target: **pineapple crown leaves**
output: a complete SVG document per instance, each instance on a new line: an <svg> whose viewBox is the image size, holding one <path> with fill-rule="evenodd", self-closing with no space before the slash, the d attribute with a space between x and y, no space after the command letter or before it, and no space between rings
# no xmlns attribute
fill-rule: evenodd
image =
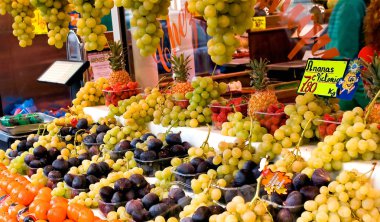
<svg viewBox="0 0 380 222"><path fill-rule="evenodd" d="M365 60L361 59L362 65L363 63L364 68L361 73L361 76L363 80L365 90L367 94L370 99L373 99L376 94L380 89L380 58L379 56L376 52L373 57L371 62L366 62Z"/></svg>
<svg viewBox="0 0 380 222"><path fill-rule="evenodd" d="M189 67L190 59L190 55L185 57L183 53L179 56L177 56L173 54L169 60L169 62L172 64L171 69L172 67L173 76L174 80L178 81L185 82L187 81L190 74L189 75L189 71L191 68Z"/></svg>
<svg viewBox="0 0 380 222"><path fill-rule="evenodd" d="M113 71L125 70L125 63L123 50L123 46L121 42L122 41L113 41L109 43L109 47L111 51L111 54L109 58L108 59L110 63L110 65Z"/></svg>
<svg viewBox="0 0 380 222"><path fill-rule="evenodd" d="M257 90L266 90L269 83L269 79L267 76L268 67L266 66L269 64L269 60L265 58L265 59L260 58L259 60L255 59L250 61L249 66L251 69L250 77L251 79L250 85Z"/></svg>

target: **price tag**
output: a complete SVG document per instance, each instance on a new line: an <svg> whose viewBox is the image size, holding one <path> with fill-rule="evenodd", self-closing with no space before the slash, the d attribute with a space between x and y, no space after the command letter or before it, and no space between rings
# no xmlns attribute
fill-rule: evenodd
<svg viewBox="0 0 380 222"><path fill-rule="evenodd" d="M252 31L263 30L267 29L266 28L266 18L267 17L263 16L252 17L253 24L251 28Z"/></svg>
<svg viewBox="0 0 380 222"><path fill-rule="evenodd" d="M45 34L49 33L48 32L47 29L47 25L45 21L42 18L40 11L38 9L34 10L34 12L35 15L33 19L32 17L32 25L33 25L35 29L34 28L34 33L38 35Z"/></svg>
<svg viewBox="0 0 380 222"><path fill-rule="evenodd" d="M349 61L345 60L332 60L312 59L308 59L303 77L300 84L297 92L300 94L303 94L307 92L311 92L316 95L331 97L337 97L337 84L344 75L346 71Z"/></svg>
<svg viewBox="0 0 380 222"><path fill-rule="evenodd" d="M266 190L268 194L275 192L279 194L286 194L287 192L286 185L290 183L291 183L291 179L283 172L275 171L274 173L271 169L267 169L263 172L263 176L262 183L264 185L264 189Z"/></svg>

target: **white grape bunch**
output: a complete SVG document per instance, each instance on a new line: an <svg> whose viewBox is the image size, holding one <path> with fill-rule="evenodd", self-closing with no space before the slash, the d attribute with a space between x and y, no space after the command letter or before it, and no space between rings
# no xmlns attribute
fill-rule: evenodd
<svg viewBox="0 0 380 222"><path fill-rule="evenodd" d="M13 27L13 35L18 38L20 47L24 47L32 45L32 40L35 38L34 27L32 24L32 20L34 17L34 11L35 9L29 0L0 0L0 15L5 15L6 13L10 14L13 18L12 29Z"/></svg>
<svg viewBox="0 0 380 222"><path fill-rule="evenodd" d="M151 55L155 53L157 48L164 33L158 20L159 17L163 16L167 16L169 11L168 7L170 6L170 0L116 0L114 4L118 7L124 6L124 8L131 9L132 13L131 26L135 28L132 35L136 42L137 47L140 49L140 55L145 56Z"/></svg>
<svg viewBox="0 0 380 222"><path fill-rule="evenodd" d="M213 37L207 42L208 52L211 57L212 61L219 65L224 64L232 60L232 56L236 49L240 44L239 40L234 35L241 35L248 29L252 27L252 18L254 14L254 6L257 0L233 0L229 1L207 0L188 0L188 10L192 13L197 13L203 16L207 23L207 34Z"/></svg>
<svg viewBox="0 0 380 222"><path fill-rule="evenodd" d="M48 38L49 36L48 43L49 45L53 45L57 48L62 48L65 41L66 43L66 38L69 31L69 23L71 19L70 15L68 13L72 11L72 5L66 0L63 1L59 0L30 0L30 3L35 7L41 12L42 18L47 24L48 31Z"/></svg>
<svg viewBox="0 0 380 222"><path fill-rule="evenodd" d="M113 0L97 0L93 1L85 0L69 0L74 6L75 11L79 12L82 17L78 20L77 25L77 34L83 38L85 43L85 47L86 51L90 51L95 50L101 51L107 43L107 39L104 34L107 30L106 26L101 24L101 18L104 16L109 14L114 5Z"/></svg>

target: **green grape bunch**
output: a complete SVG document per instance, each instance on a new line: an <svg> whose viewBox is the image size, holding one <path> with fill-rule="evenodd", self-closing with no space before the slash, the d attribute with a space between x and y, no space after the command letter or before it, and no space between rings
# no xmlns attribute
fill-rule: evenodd
<svg viewBox="0 0 380 222"><path fill-rule="evenodd" d="M97 0L93 1L85 0L69 0L74 6L75 11L80 13L82 17L78 20L77 25L78 28L77 33L79 36L83 37L85 44L84 48L88 51L96 50L101 51L107 43L107 39L104 34L107 30L106 26L101 24L101 18L104 16L109 14L114 5L113 0Z"/></svg>
<svg viewBox="0 0 380 222"><path fill-rule="evenodd" d="M156 53L156 50L164 33L158 20L162 16L167 16L169 11L170 0L116 0L114 4L118 7L124 6L124 8L131 9L132 13L131 26L134 27L132 37L136 40L136 44L139 49L142 56L146 56L151 55Z"/></svg>

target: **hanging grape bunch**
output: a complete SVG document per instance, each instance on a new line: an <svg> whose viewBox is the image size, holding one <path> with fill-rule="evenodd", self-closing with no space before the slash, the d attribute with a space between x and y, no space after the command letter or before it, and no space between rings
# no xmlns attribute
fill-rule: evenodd
<svg viewBox="0 0 380 222"><path fill-rule="evenodd" d="M34 17L34 12L35 8L30 4L29 0L0 0L0 15L5 15L6 13L10 14L13 18L13 22L12 26L13 30L13 35L18 38L20 47L24 47L32 45L32 41L35 37L34 28L32 24L32 20Z"/></svg>
<svg viewBox="0 0 380 222"><path fill-rule="evenodd" d="M207 23L207 34L213 37L207 42L208 52L211 57L212 61L219 65L224 64L232 60L232 56L239 44L239 40L234 35L241 35L248 29L252 27L252 18L254 14L254 10L253 7L257 0L232 0L228 1L208 0L188 0L188 10L192 13L197 13L203 16Z"/></svg>
<svg viewBox="0 0 380 222"><path fill-rule="evenodd" d="M77 34L84 38L85 46L86 51L99 50L97 51L102 51L107 42L107 40L104 34L107 30L106 26L101 24L101 18L104 16L109 14L114 5L113 0L69 0L74 6L74 10L80 13L82 17L78 20L77 25Z"/></svg>
<svg viewBox="0 0 380 222"><path fill-rule="evenodd" d="M67 0L62 1L60 0L30 0L30 3L40 11L42 15L43 20L47 23L48 31L49 29L48 35L49 39L48 40L48 45L53 45L57 48L62 48L63 44L66 40L67 35L69 31L69 23L71 19L70 15L68 13L72 11L72 7Z"/></svg>
<svg viewBox="0 0 380 222"><path fill-rule="evenodd" d="M116 0L114 4L118 7L124 6L124 8L131 9L132 13L131 26L135 28L132 35L136 42L137 47L140 49L140 53L142 56L146 56L154 54L160 42L160 38L162 38L164 33L160 25L160 23L157 19L161 16L167 16L169 11L168 7L170 6L170 0Z"/></svg>

